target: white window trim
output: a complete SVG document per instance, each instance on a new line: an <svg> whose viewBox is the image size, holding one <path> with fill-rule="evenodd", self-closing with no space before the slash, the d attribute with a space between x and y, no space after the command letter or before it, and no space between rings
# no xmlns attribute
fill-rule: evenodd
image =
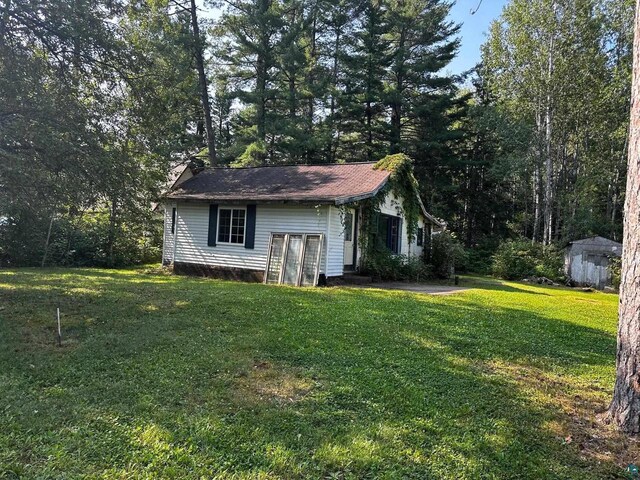
<svg viewBox="0 0 640 480"><path fill-rule="evenodd" d="M218 209L216 231L216 244L243 247L245 246L246 238L247 216L247 207L227 206L219 206ZM232 210L231 219L231 223L230 228L232 227L233 217L233 210L240 210L244 211L243 243L227 242L219 241L219 230L222 210ZM231 237L231 230L230 232L230 239Z"/></svg>

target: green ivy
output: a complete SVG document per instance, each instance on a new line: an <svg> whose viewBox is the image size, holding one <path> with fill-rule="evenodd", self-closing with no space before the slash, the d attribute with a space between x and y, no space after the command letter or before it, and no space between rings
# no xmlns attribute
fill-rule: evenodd
<svg viewBox="0 0 640 480"><path fill-rule="evenodd" d="M375 248L374 239L377 228L374 220L380 212L380 208L388 193L392 192L395 196L402 199L402 208L407 228L407 240L410 242L414 240L418 226L418 221L421 211L421 207L418 197L417 191L418 184L413 173L413 162L411 158L404 154L387 155L374 165L374 169L387 171L391 173L388 184L374 197L357 203L362 208L360 245L364 258L371 257L374 253Z"/></svg>

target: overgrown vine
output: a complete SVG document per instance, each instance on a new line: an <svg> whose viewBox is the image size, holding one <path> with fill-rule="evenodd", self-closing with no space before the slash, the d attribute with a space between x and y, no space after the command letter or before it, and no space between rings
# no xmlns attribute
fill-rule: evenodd
<svg viewBox="0 0 640 480"><path fill-rule="evenodd" d="M413 174L413 163L411 158L404 154L387 155L374 165L374 170L387 170L391 173L388 184L374 197L358 202L361 209L361 220L359 245L365 258L375 253L375 236L377 232L377 225L375 220L380 213L380 207L384 202L389 192L394 194L396 198L402 199L401 208L407 228L407 239L409 243L413 241L417 231L419 218L421 211L421 206L418 199L417 182Z"/></svg>

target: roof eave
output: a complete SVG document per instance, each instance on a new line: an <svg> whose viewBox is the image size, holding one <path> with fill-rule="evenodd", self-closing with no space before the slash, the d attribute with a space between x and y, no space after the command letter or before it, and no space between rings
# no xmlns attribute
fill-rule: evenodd
<svg viewBox="0 0 640 480"><path fill-rule="evenodd" d="M212 203L210 202L237 204L248 203L271 204L310 204L314 205L321 204L334 204L334 199L321 198L297 199L293 198L271 199L267 199L244 197L235 198L213 197L196 197L184 195L165 196L165 201L180 201L198 203Z"/></svg>
<svg viewBox="0 0 640 480"><path fill-rule="evenodd" d="M335 199L335 205L339 206L364 200L375 197L389 181L387 176L375 189L369 192L357 195L351 196L340 197Z"/></svg>

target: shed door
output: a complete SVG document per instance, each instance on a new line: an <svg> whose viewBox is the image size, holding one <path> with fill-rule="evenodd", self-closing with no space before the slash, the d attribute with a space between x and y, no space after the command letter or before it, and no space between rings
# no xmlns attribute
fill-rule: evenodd
<svg viewBox="0 0 640 480"><path fill-rule="evenodd" d="M583 272L584 278L583 283L597 287L595 288L603 289L609 282L609 258L605 255L596 253L584 254Z"/></svg>

